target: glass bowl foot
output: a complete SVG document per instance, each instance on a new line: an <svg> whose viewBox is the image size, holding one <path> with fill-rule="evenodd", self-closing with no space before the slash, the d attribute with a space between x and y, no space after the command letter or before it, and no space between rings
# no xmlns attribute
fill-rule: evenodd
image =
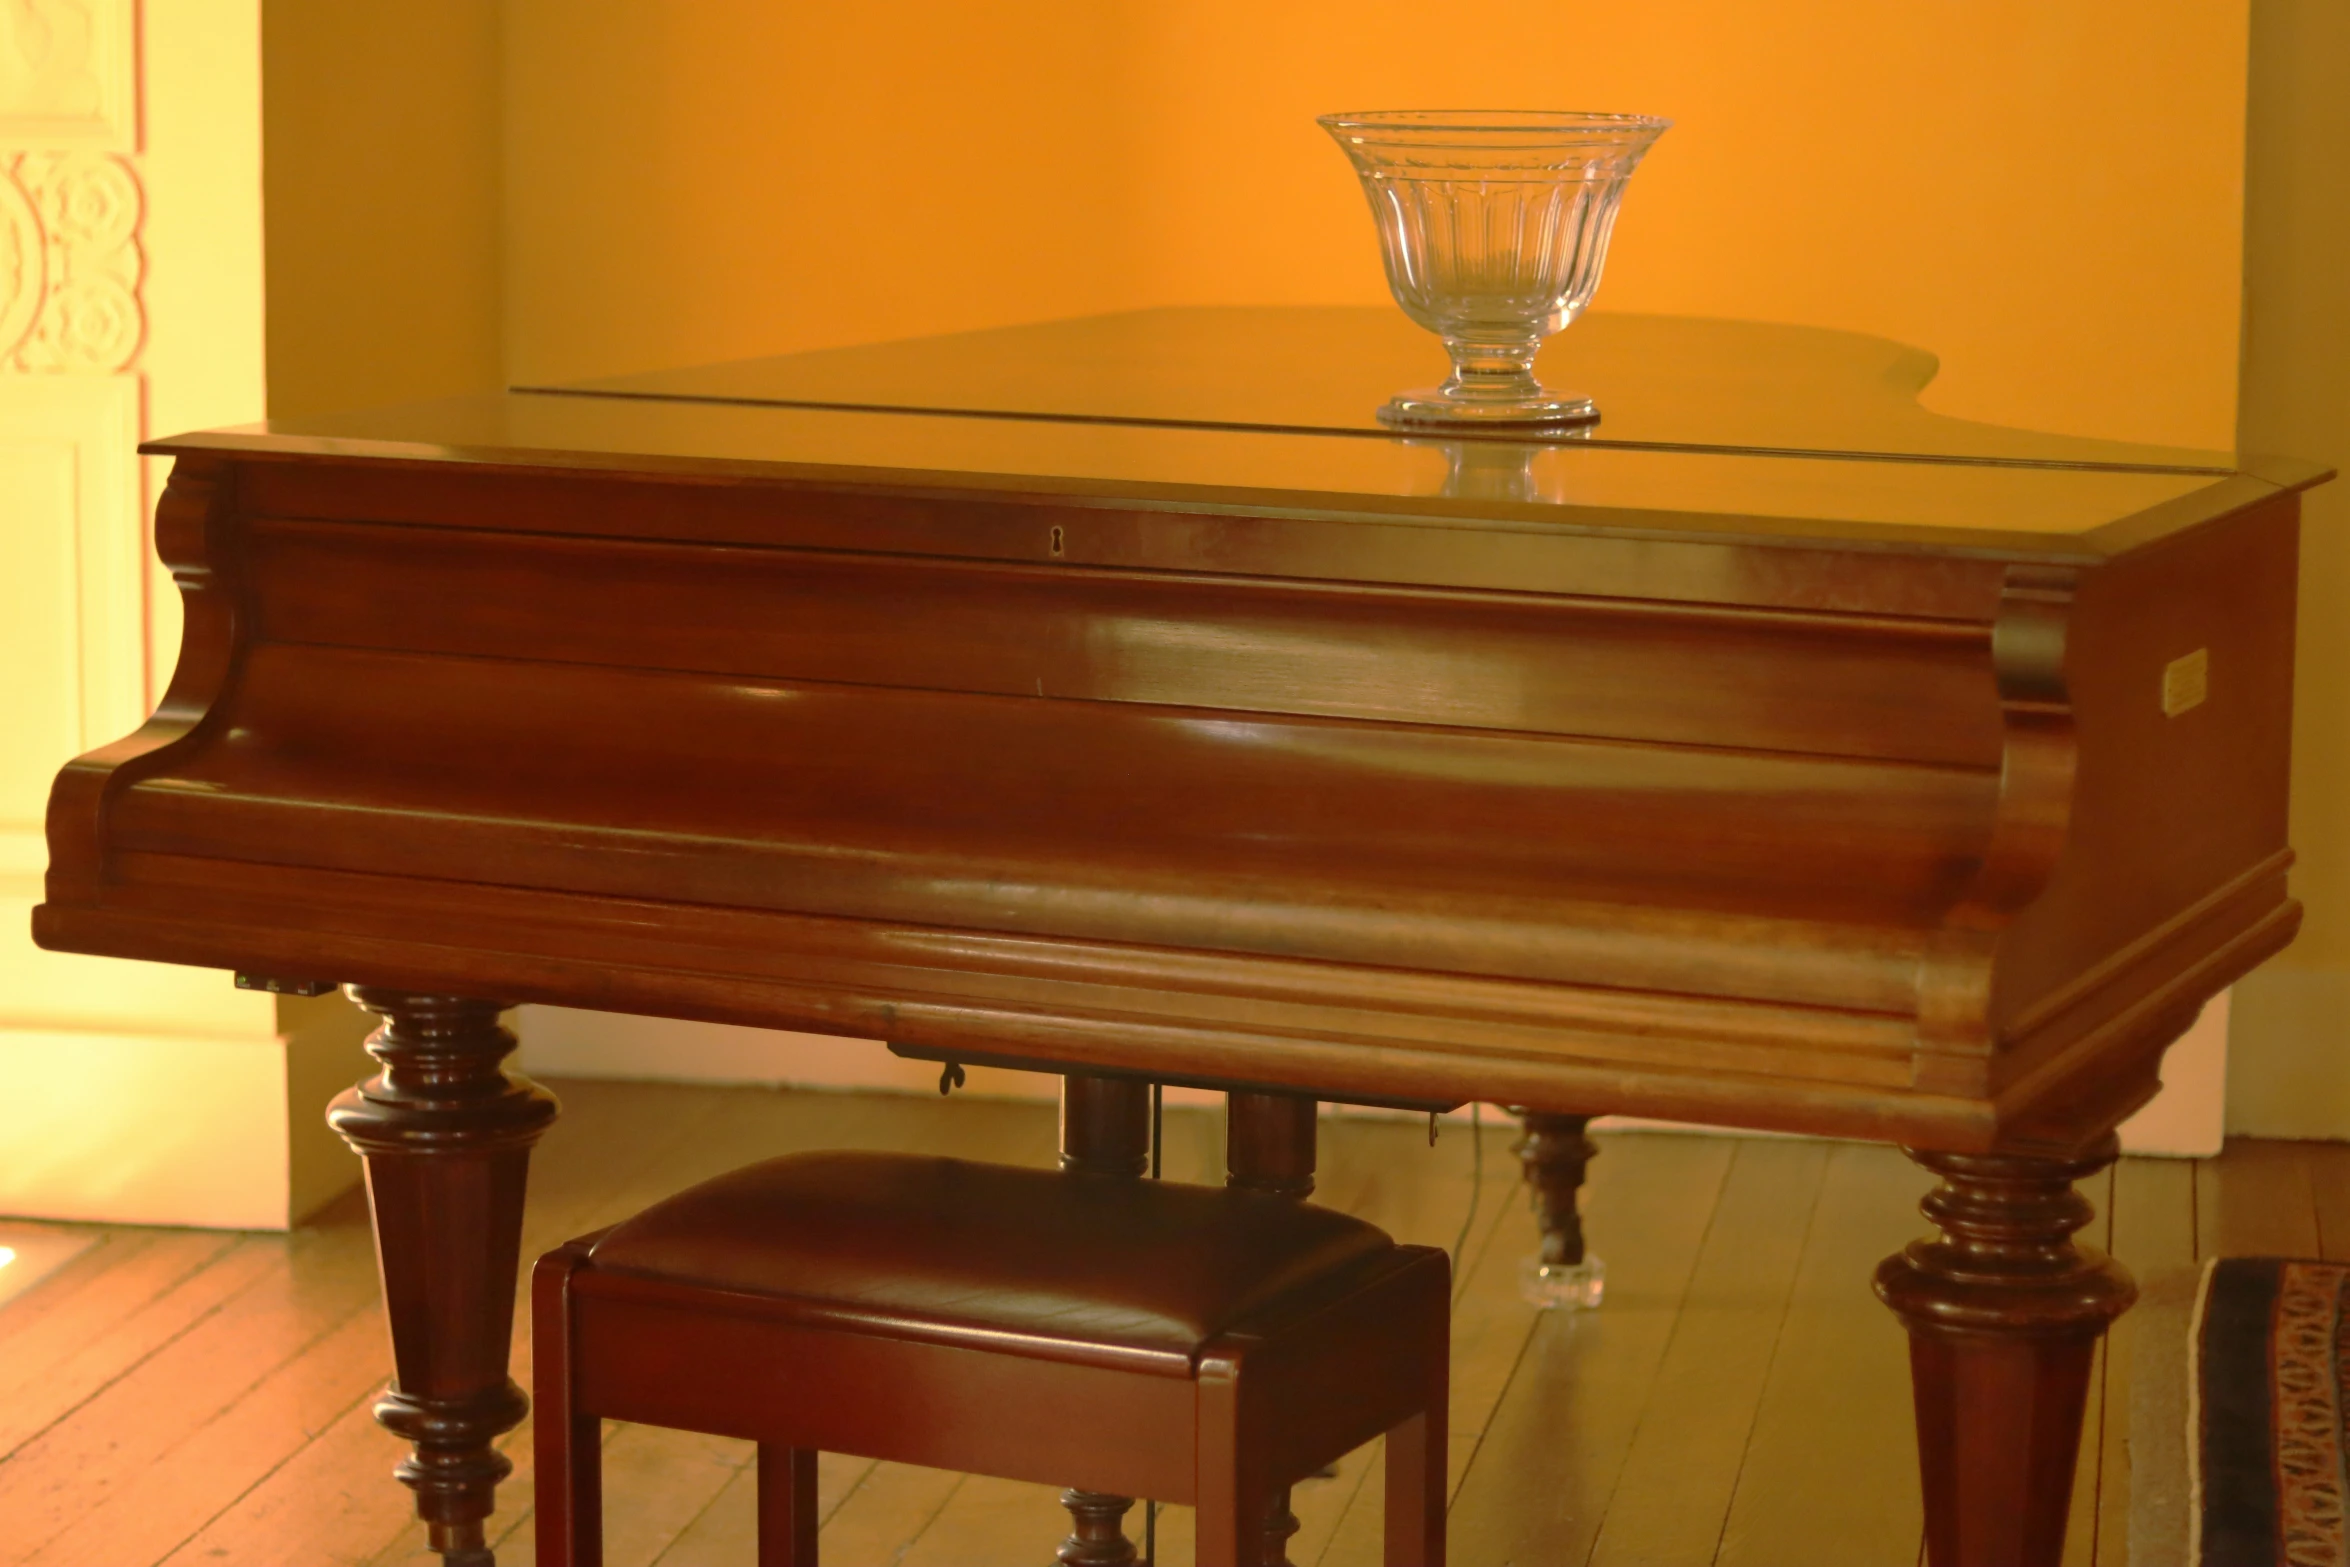
<svg viewBox="0 0 2350 1567"><path fill-rule="evenodd" d="M1537 1256L1527 1256L1520 1265L1520 1289L1523 1300L1541 1310L1594 1310L1601 1304L1605 1286L1605 1265L1603 1259L1588 1253L1581 1262L1572 1264L1546 1264Z"/></svg>
<svg viewBox="0 0 2350 1567"><path fill-rule="evenodd" d="M1398 393L1378 411L1382 423L1403 429L1566 430L1598 421L1599 411L1589 396L1543 393L1535 397L1505 401L1463 398L1435 386Z"/></svg>

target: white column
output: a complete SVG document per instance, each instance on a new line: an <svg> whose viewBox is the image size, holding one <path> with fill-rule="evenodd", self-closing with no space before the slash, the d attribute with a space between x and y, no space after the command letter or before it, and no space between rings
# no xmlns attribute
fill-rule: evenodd
<svg viewBox="0 0 2350 1567"><path fill-rule="evenodd" d="M39 0L0 8L0 1213L130 1222L282 1228L353 1183L357 1166L319 1120L324 1100L364 1066L354 1014L334 1000L286 1004L233 990L227 974L38 952L26 933L45 863L42 819L50 778L68 757L135 729L159 694L177 651L178 601L147 544L147 513L161 483L134 452L143 435L262 417L260 16L258 0Z"/></svg>

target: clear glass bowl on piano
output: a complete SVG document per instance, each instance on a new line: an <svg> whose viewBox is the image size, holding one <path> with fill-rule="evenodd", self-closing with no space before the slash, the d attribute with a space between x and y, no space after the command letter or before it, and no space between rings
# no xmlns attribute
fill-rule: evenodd
<svg viewBox="0 0 2350 1567"><path fill-rule="evenodd" d="M1406 428L1538 429L1575 426L1599 417L1591 398L1542 388L1531 367L1543 340L1571 323L1588 306L1599 284L1616 215L1628 179L1670 121L1649 116L1551 111L1411 111L1331 114L1317 120L1350 157L1372 209L1391 292L1410 319L1443 338L1454 372L1439 386L1400 393L1379 411L1383 422Z"/></svg>

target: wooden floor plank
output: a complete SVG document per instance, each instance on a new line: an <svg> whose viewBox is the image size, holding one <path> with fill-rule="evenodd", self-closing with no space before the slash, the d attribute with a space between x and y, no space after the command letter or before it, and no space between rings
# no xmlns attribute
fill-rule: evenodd
<svg viewBox="0 0 2350 1567"><path fill-rule="evenodd" d="M1914 1558L1923 1529L1904 1333L1870 1291L1876 1263L1925 1229L1915 1205L1931 1181L1894 1149L1856 1144L1834 1145L1766 1389L1761 1399L1717 1558L1726 1567L1877 1567Z"/></svg>
<svg viewBox="0 0 2350 1567"><path fill-rule="evenodd" d="M1716 1559L1726 1567L1916 1560L1914 1460L1900 1330L1866 1289L1873 1262L1923 1227L1912 1207L1925 1178L1886 1149L1620 1134L1593 1168L1592 1234L1612 1273L1608 1305L1581 1320L1534 1313L1515 1299L1517 1258L1534 1240L1503 1130L1492 1129L1455 1322L1453 1559L1471 1564L1692 1561L1740 1401L1753 1404ZM292 1239L92 1228L102 1241L0 1310L0 1422L14 1421L20 1459L0 1465L0 1558L50 1567L214 1567L223 1560L432 1567L390 1469L400 1450L368 1414L386 1355L357 1208ZM533 1252L719 1170L801 1146L909 1147L1042 1165L1053 1159L1054 1115L1044 1104L603 1083L559 1086L567 1111L536 1160L525 1246ZM2144 1278L2206 1250L2350 1255L2350 1149L2240 1142L2206 1166L2125 1160L2090 1231ZM828 1455L819 1470L827 1564L1046 1562L1066 1522L1051 1491ZM612 1433L614 1560L694 1567L748 1561L755 1518L746 1446L625 1427ZM1456 1124L1431 1151L1417 1123L1346 1118L1325 1123L1323 1194L1410 1238L1450 1246L1466 1210L1474 1145ZM2103 1350L2067 1563L2117 1567L2127 1532L2127 1392L2137 1343L2126 1316ZM1378 1560L1376 1445L1298 1491L1296 1559L1322 1567L1365 1567ZM1761 1305L1735 1298L1784 1265L1787 1170L1809 1159L1823 1172L1759 1396L1748 1397ZM1180 1108L1167 1115L1165 1158L1171 1176L1221 1178L1221 1114ZM503 1567L531 1567L527 1429L505 1444L519 1468L494 1527ZM1164 1511L1162 1567L1190 1561L1190 1511ZM1693 1395L1709 1369L1724 1395L1710 1406Z"/></svg>
<svg viewBox="0 0 2350 1567"><path fill-rule="evenodd" d="M980 1476L967 1477L900 1559L903 1567L1032 1567L1052 1561L1055 1546L1069 1531L1069 1516L1059 1503L1060 1488ZM1139 1513L1130 1514L1129 1533L1139 1534ZM1162 1551L1162 1567L1177 1567Z"/></svg>
<svg viewBox="0 0 2350 1567"><path fill-rule="evenodd" d="M275 1561L333 1567L362 1567L411 1510L407 1493L391 1479L399 1449L372 1419L372 1392L345 1409L318 1437L302 1446L164 1560L166 1567L221 1567L221 1563Z"/></svg>
<svg viewBox="0 0 2350 1567"><path fill-rule="evenodd" d="M1436 1162L1421 1154L1417 1125L1389 1120L1382 1139L1364 1144L1363 1152L1397 1175L1396 1190L1359 1210L1360 1215L1413 1243L1462 1248L1452 1315L1448 1418L1452 1485L1465 1474L1532 1327L1534 1313L1517 1295L1518 1256L1536 1243L1533 1222L1520 1194L1520 1178L1508 1145L1515 1129L1509 1123L1445 1131ZM1341 1460L1333 1475L1298 1487L1292 1505L1302 1527L1290 1543L1291 1560L1323 1567L1351 1567L1380 1561L1383 1532L1382 1442L1374 1442ZM1414 1190L1439 1199L1408 1200ZM1473 1212L1466 1194L1477 1193Z"/></svg>
<svg viewBox="0 0 2350 1567"><path fill-rule="evenodd" d="M185 1275L108 1331L69 1356L48 1363L45 1373L19 1387L0 1408L0 1453L13 1462L37 1438L196 1326L278 1264L283 1244L273 1237L242 1237L215 1252L210 1262Z"/></svg>
<svg viewBox="0 0 2350 1567"><path fill-rule="evenodd" d="M750 1443L729 1438L642 1426L618 1426L603 1447L606 1495L621 1505L606 1505L604 1526L606 1567L651 1567L710 1506L741 1470L754 1469L755 1447Z"/></svg>
<svg viewBox="0 0 2350 1567"><path fill-rule="evenodd" d="M756 1463L741 1468L709 1506L658 1559L655 1567L741 1567L756 1560L757 1528L756 1501ZM874 1467L874 1460L827 1452L818 1459L818 1508L820 1519L828 1520Z"/></svg>
<svg viewBox="0 0 2350 1567"><path fill-rule="evenodd" d="M1457 1494L1451 1516L1452 1559L1461 1567L1495 1567L1509 1563L1581 1564L1596 1538L1628 1444L1638 1427L1732 1158L1728 1140L1633 1134L1614 1138L1588 1178L1592 1211L1603 1229L1609 1285L1599 1312L1542 1313Z"/></svg>
<svg viewBox="0 0 2350 1567"><path fill-rule="evenodd" d="M90 1538L105 1526L120 1493L140 1481L142 1490L199 1473L218 1474L216 1446L224 1429L246 1430L250 1421L227 1419L243 1400L271 1382L274 1373L316 1345L335 1339L338 1327L362 1316L377 1298L372 1249L364 1227L348 1223L283 1238L256 1239L250 1251L270 1261L249 1284L11 1455L0 1475L0 1516L10 1520L0 1562L21 1562L73 1525Z"/></svg>
<svg viewBox="0 0 2350 1567"><path fill-rule="evenodd" d="M2128 1158L2116 1165L2111 1202L2111 1253L2131 1270L2142 1288L2169 1271L2194 1267L2194 1165L2189 1160ZM2130 1503L2129 1421L2132 1372L2144 1323L2136 1311L2126 1313L2108 1333L2099 1411L2101 1442L2094 1544L2095 1567L2128 1567L2128 1526Z"/></svg>
<svg viewBox="0 0 2350 1567"><path fill-rule="evenodd" d="M2318 1224L2318 1254L2328 1261L2350 1261L2350 1144L2312 1142L2299 1144L2308 1172Z"/></svg>
<svg viewBox="0 0 2350 1567"><path fill-rule="evenodd" d="M9 1334L9 1343L24 1342L36 1331L79 1336L77 1343L102 1331L133 1305L123 1305L110 1314L95 1292L103 1279L134 1261L169 1236L228 1245L234 1237L198 1232L93 1225L55 1226L90 1243L48 1275L0 1299L0 1330ZM0 1390L11 1388L38 1369L37 1365L11 1363L0 1366ZM60 1342L53 1338L50 1353L56 1353Z"/></svg>
<svg viewBox="0 0 2350 1567"><path fill-rule="evenodd" d="M946 1471L885 1462L875 1464L828 1518L819 1536L819 1558L825 1567L898 1567L910 1546L918 1540L964 1482L964 1477Z"/></svg>
<svg viewBox="0 0 2350 1567"><path fill-rule="evenodd" d="M2060 1567L2094 1567L2102 1482L2103 1413L2110 1362L2107 1343L2101 1339L2093 1353L2090 1382L2069 1502L2067 1533ZM2092 1206L2092 1221L2078 1233L2079 1243L2110 1253L2113 1247L2116 1167L2111 1165L2076 1186Z"/></svg>
<svg viewBox="0 0 2350 1567"><path fill-rule="evenodd" d="M1541 1236L1512 1157L1488 1171L1484 1199L1491 1216L1469 1253L1463 1278L1456 1279L1452 1318L1448 1429L1453 1456L1450 1483L1455 1497L1488 1431L1541 1313L1526 1303L1519 1291L1523 1263L1537 1252Z"/></svg>
<svg viewBox="0 0 2350 1567"><path fill-rule="evenodd" d="M383 1333L370 1314L353 1314L323 1341L309 1347L151 1466L146 1467L29 1558L34 1567L84 1567L98 1563L140 1564L161 1561L248 1491L257 1480L354 1406L371 1399L382 1380ZM371 1470L378 1479L389 1479L388 1460Z"/></svg>
<svg viewBox="0 0 2350 1567"><path fill-rule="evenodd" d="M0 1460L176 1335L267 1260L241 1235L220 1232L154 1231L140 1242L100 1248L88 1275L71 1266L0 1311L8 1354L0 1359Z"/></svg>
<svg viewBox="0 0 2350 1567"><path fill-rule="evenodd" d="M1829 1144L1752 1140L1739 1144L1639 1427L1632 1441L1592 1555L1593 1567L1705 1567L1713 1561L1783 1326L1829 1159Z"/></svg>
<svg viewBox="0 0 2350 1567"><path fill-rule="evenodd" d="M1494 1209L1490 1227L1472 1252L1466 1279L1457 1287L1453 1313L1450 1416L1451 1493L1456 1498L1491 1429L1496 1412L1543 1314L1527 1304L1520 1295L1520 1271L1539 1244L1539 1230L1515 1160L1507 1147L1517 1128L1506 1124L1487 1154L1485 1201ZM1294 1552L1295 1559L1322 1567L1370 1567L1381 1560L1384 1478L1375 1449L1367 1454L1331 1542L1319 1559ZM1604 1259L1612 1246L1611 1215L1594 1207L1589 1230L1593 1253ZM1603 1159L1617 1139L1605 1133L1598 1139Z"/></svg>
<svg viewBox="0 0 2350 1567"><path fill-rule="evenodd" d="M83 1280L90 1276L75 1267L75 1263L104 1248L111 1237L127 1232L116 1227L18 1219L0 1215L0 1312L18 1298L33 1293L45 1282L66 1273Z"/></svg>

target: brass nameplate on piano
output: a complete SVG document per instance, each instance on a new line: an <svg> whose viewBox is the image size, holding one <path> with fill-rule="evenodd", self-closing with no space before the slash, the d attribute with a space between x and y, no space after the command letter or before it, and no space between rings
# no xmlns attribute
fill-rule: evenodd
<svg viewBox="0 0 2350 1567"><path fill-rule="evenodd" d="M2170 662L2164 669L2162 684L2162 708L2166 715L2175 717L2201 705L2207 697L2209 657L2207 648L2199 648Z"/></svg>

